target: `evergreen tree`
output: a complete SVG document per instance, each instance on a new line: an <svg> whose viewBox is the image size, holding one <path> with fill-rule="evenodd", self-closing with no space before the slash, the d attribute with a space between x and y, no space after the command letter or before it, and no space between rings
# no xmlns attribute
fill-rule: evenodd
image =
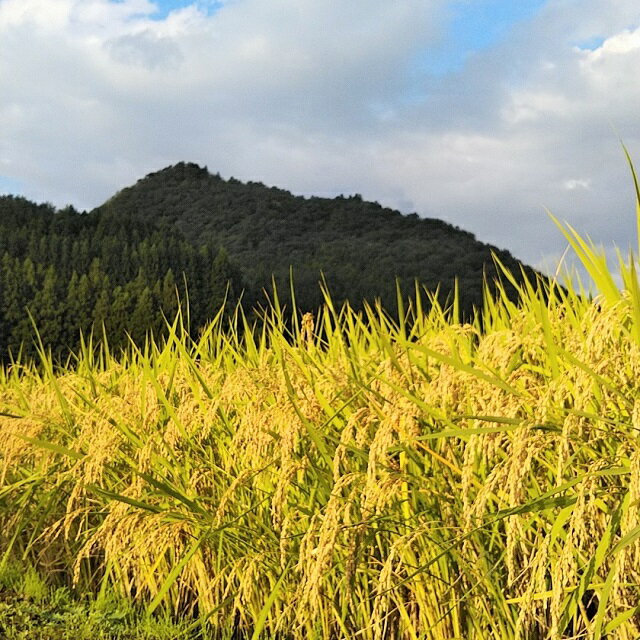
<svg viewBox="0 0 640 640"><path fill-rule="evenodd" d="M136 344L142 345L147 334L155 330L157 333L157 326L154 326L155 315L154 312L154 303L152 293L147 285L137 297L134 309L128 322L128 333Z"/></svg>
<svg viewBox="0 0 640 640"><path fill-rule="evenodd" d="M109 315L112 310L112 302L109 278L105 276L100 282L99 286L96 290L95 304L93 308L91 329L92 327L94 334L99 338L103 338L103 330L106 330L109 323Z"/></svg>
<svg viewBox="0 0 640 640"><path fill-rule="evenodd" d="M26 311L26 289L22 262L18 259L12 259L6 252L2 260L2 272L3 288L5 293L3 301L4 307L4 327L5 341L2 346L2 352L3 358L7 358L10 352L15 357L20 351L23 344L30 343L33 335L31 322Z"/></svg>
<svg viewBox="0 0 640 640"><path fill-rule="evenodd" d="M68 344L74 347L78 344L79 336L80 332L86 335L90 330L93 322L92 311L94 307L93 293L90 281L88 275L84 273L79 279L76 272L74 271L68 285L65 306L65 326Z"/></svg>
<svg viewBox="0 0 640 640"><path fill-rule="evenodd" d="M55 347L58 354L63 344L63 327L64 307L61 301L59 282L54 267L50 266L46 271L42 287L36 294L30 308L40 337L44 345Z"/></svg>
<svg viewBox="0 0 640 640"><path fill-rule="evenodd" d="M227 252L224 248L220 248L215 258L211 264L208 287L208 297L207 314L209 318L213 317L218 311L226 299L228 308L232 308L236 302L240 293L241 285L241 279L239 271L231 262Z"/></svg>
<svg viewBox="0 0 640 640"><path fill-rule="evenodd" d="M9 326L5 316L5 307L3 302L5 299L4 280L2 277L2 272L0 267L0 362L4 355L3 349L9 337Z"/></svg>
<svg viewBox="0 0 640 640"><path fill-rule="evenodd" d="M13 259L8 253L5 253L0 264L0 279L2 282L3 296L2 301L4 313L4 319L7 326L11 327L20 320L24 313L24 301L21 294L21 283L22 275L19 263Z"/></svg>
<svg viewBox="0 0 640 640"><path fill-rule="evenodd" d="M168 269L162 280L157 298L161 309L165 317L169 322L173 321L178 311L178 292L176 283L172 269Z"/></svg>
<svg viewBox="0 0 640 640"><path fill-rule="evenodd" d="M113 348L118 349L126 346L127 342L126 336L128 328L128 321L131 311L131 297L128 288L121 286L117 286L114 290L109 314L105 320L105 324L108 334L110 343Z"/></svg>

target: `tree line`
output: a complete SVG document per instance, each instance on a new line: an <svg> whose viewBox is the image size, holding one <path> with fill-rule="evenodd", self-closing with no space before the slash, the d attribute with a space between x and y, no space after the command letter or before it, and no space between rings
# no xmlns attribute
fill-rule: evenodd
<svg viewBox="0 0 640 640"><path fill-rule="evenodd" d="M158 337L166 333L166 319L173 320L180 304L189 300L189 317L194 328L204 325L222 305L227 295L231 307L242 290L241 277L223 248L206 243L196 248L173 229L162 228L131 218L125 220L90 214L81 214L71 208L59 212L49 205L37 205L22 198L8 196L0 198L0 359L6 361L21 352L25 356L34 356L36 351L34 324L43 343L60 359L80 347L80 332L86 335L92 332L99 338L105 330L111 347L116 350L127 345L130 339L140 344L150 331Z"/></svg>

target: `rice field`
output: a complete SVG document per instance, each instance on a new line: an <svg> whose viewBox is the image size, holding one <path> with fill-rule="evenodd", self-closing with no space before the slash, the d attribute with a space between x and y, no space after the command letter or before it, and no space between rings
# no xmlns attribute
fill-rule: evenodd
<svg viewBox="0 0 640 640"><path fill-rule="evenodd" d="M455 301L445 309L420 288L395 319L374 305L361 312L333 306L329 295L318 313L300 316L280 308L276 296L260 322L251 323L239 307L230 326L219 315L201 336L192 339L179 315L166 341L116 354L88 339L75 363L56 368L43 347L39 364L17 363L0 370L0 564L26 563L53 584L65 584L96 599L109 592L133 602L150 617L169 614L209 638L501 640L574 638L634 640L640 636L640 294L635 257L621 258L615 278L602 253L567 226L558 224L598 287L597 296L545 282L520 284L521 302L515 305L504 295L486 296L483 314L472 324L460 323Z"/></svg>

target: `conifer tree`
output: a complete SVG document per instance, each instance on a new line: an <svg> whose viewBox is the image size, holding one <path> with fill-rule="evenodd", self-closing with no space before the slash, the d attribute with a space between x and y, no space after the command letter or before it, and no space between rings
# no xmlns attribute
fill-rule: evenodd
<svg viewBox="0 0 640 640"><path fill-rule="evenodd" d="M226 299L228 304L233 305L237 299L240 291L240 275L238 270L232 265L227 252L224 248L220 248L210 267L209 288L208 313L210 318L218 311Z"/></svg>
<svg viewBox="0 0 640 640"><path fill-rule="evenodd" d="M109 315L112 309L112 302L110 290L110 283L109 279L106 275L100 282L99 288L96 289L95 304L92 311L92 320L91 327L95 335L102 339L104 331L107 327Z"/></svg>
<svg viewBox="0 0 640 640"><path fill-rule="evenodd" d="M150 332L157 333L158 328L154 312L154 305L152 293L148 285L142 291L137 298L135 305L128 324L128 333L136 344L141 345L144 341L146 335Z"/></svg>
<svg viewBox="0 0 640 640"><path fill-rule="evenodd" d="M131 311L131 296L127 287L117 286L114 291L109 313L105 320L105 324L110 343L115 348L120 348L125 346L127 341L126 335L128 330L128 321Z"/></svg>
<svg viewBox="0 0 640 640"><path fill-rule="evenodd" d="M92 309L94 308L93 293L90 281L88 275L84 273L79 279L76 272L74 271L67 287L67 293L65 301L65 328L69 345L74 348L78 343L80 332L87 334L90 330L93 322Z"/></svg>
<svg viewBox="0 0 640 640"><path fill-rule="evenodd" d="M54 351L59 352L63 342L63 314L64 308L61 302L60 289L55 269L51 265L46 271L41 289L35 295L30 309L42 342L46 345L57 347Z"/></svg>
<svg viewBox="0 0 640 640"><path fill-rule="evenodd" d="M178 291L174 275L172 269L168 269L161 283L160 294L158 297L160 307L167 320L171 322L176 316L178 309Z"/></svg>

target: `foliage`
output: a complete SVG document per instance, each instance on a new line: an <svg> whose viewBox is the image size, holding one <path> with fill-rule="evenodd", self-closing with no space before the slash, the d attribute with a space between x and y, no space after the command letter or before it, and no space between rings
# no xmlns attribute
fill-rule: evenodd
<svg viewBox="0 0 640 640"><path fill-rule="evenodd" d="M387 310L396 308L395 279L407 289L416 279L432 291L438 290L441 304L451 293L457 278L460 308L467 318L481 305L484 277L491 282L497 275L490 248L470 235L441 221L402 215L356 196L330 199L294 197L288 192L258 184L222 179L193 164L182 163L149 175L87 215L69 207L60 211L16 197L0 197L0 360L5 362L20 352L34 356L31 315L44 341L62 361L78 348L80 332L102 338L104 328L113 349L120 350L131 339L139 345L149 331L157 336L165 331L164 317L174 318L179 300L189 299L192 330L203 327L226 298L231 308L242 292L246 309L265 304L264 290L271 290L273 278L280 287L282 304L290 305L289 280L293 272L299 308L309 312L323 304L317 283L324 276L338 305L348 299L356 309L379 298ZM519 264L506 252L496 252L501 262L519 275Z"/></svg>
<svg viewBox="0 0 640 640"><path fill-rule="evenodd" d="M104 597L91 601L82 598L65 587L48 590L42 577L31 567L12 564L0 571L0 634L3 640L179 640L197 640L199 633L187 633L185 626L166 619L148 619L127 601ZM33 588L35 584L40 585L34 598ZM8 573L12 578L7 580Z"/></svg>

